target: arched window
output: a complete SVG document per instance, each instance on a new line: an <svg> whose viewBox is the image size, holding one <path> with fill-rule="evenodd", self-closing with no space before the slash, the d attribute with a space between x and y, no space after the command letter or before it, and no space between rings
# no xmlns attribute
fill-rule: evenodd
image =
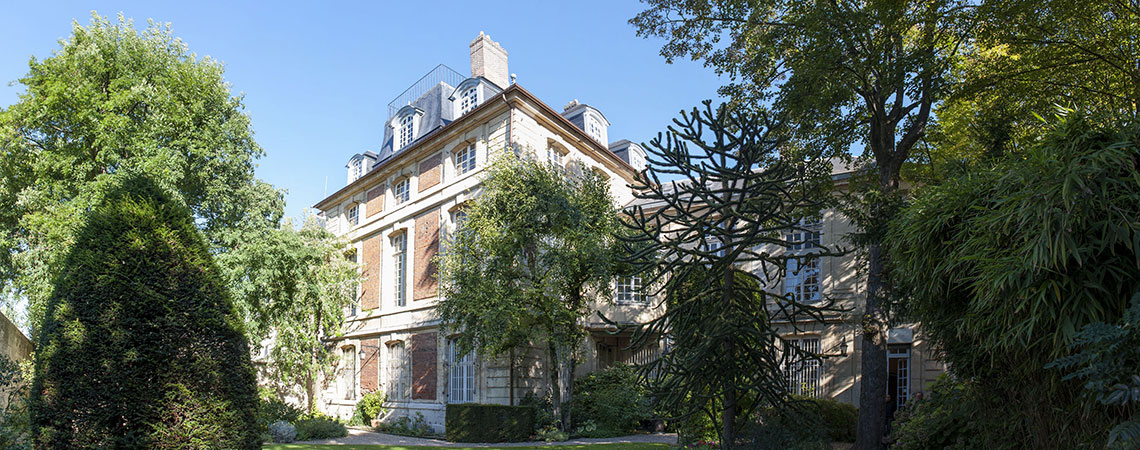
<svg viewBox="0 0 1140 450"><path fill-rule="evenodd" d="M393 254L395 274L395 302L397 306L401 307L406 305L407 257L407 234L403 232L391 238L393 250Z"/></svg>
<svg viewBox="0 0 1140 450"><path fill-rule="evenodd" d="M460 101L460 115L465 114L475 108L478 104L478 86L476 85L468 88L461 94Z"/></svg>
<svg viewBox="0 0 1140 450"><path fill-rule="evenodd" d="M414 114L407 114L399 119L399 125L398 129L399 143L398 147L402 148L412 143L414 136Z"/></svg>
<svg viewBox="0 0 1140 450"><path fill-rule="evenodd" d="M600 143L605 144L603 141L603 133L601 123L596 119L591 116L588 120L587 132L590 136Z"/></svg>
<svg viewBox="0 0 1140 450"><path fill-rule="evenodd" d="M784 234L790 255L800 257L787 259L785 268L784 287L785 294L791 295L796 302L813 303L821 300L821 270L820 257L812 255L814 249L819 248L821 244L822 226L820 220L802 220L797 227L798 229L791 230Z"/></svg>

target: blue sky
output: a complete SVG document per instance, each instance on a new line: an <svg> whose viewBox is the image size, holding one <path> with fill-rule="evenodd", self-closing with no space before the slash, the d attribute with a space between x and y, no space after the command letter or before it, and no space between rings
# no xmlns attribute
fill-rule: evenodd
<svg viewBox="0 0 1140 450"><path fill-rule="evenodd" d="M111 18L121 12L139 28L145 27L147 19L172 23L175 36L181 37L195 53L223 61L234 93L244 93L256 140L267 150L256 171L259 177L287 191L287 215L294 217L344 185L346 159L359 151L379 148L387 103L440 62L466 75L470 71L468 43L482 30L508 50L510 71L518 75L517 82L557 110L574 98L599 108L612 123L610 138L646 142L668 125L681 109L688 109L715 95L723 80L701 64L683 60L667 65L659 53L662 40L638 38L628 20L646 7L634 0L566 2L542 1L482 3L474 2L363 2L354 4L306 2L18 2L4 7L8 19L0 31L0 106L15 103L23 87L12 83L26 73L28 57L48 58L61 39L69 36L73 19L87 25L92 9Z"/></svg>

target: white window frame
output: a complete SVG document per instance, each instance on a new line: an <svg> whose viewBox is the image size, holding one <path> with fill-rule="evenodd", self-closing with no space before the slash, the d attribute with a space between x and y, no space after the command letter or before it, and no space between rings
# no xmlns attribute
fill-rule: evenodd
<svg viewBox="0 0 1140 450"><path fill-rule="evenodd" d="M343 383L344 395L344 400L352 400L356 399L357 391L357 363L358 358L355 346L342 347L342 371L341 378Z"/></svg>
<svg viewBox="0 0 1140 450"><path fill-rule="evenodd" d="M347 208L346 213L346 218L350 228L359 224L359 204L353 204Z"/></svg>
<svg viewBox="0 0 1140 450"><path fill-rule="evenodd" d="M466 114L478 106L478 85L474 85L463 92L460 97L460 115Z"/></svg>
<svg viewBox="0 0 1140 450"><path fill-rule="evenodd" d="M402 232L397 235L392 237L392 241L395 276L395 303L397 307L401 307L406 306L407 300L407 232Z"/></svg>
<svg viewBox="0 0 1140 450"><path fill-rule="evenodd" d="M357 158L352 163L352 181L359 179L363 174L363 162L362 158Z"/></svg>
<svg viewBox="0 0 1140 450"><path fill-rule="evenodd" d="M411 382L410 381L410 373L406 345L404 341L398 341L387 344L387 374L386 381L389 398L394 401L404 401L410 399Z"/></svg>
<svg viewBox="0 0 1140 450"><path fill-rule="evenodd" d="M394 184L393 189L393 196L395 204L401 204L410 200L410 178L405 177Z"/></svg>
<svg viewBox="0 0 1140 450"><path fill-rule="evenodd" d="M475 392L476 394L475 358L473 352L462 355L458 355L456 339L448 339L449 378L448 391L448 403L472 403L476 401Z"/></svg>
<svg viewBox="0 0 1140 450"><path fill-rule="evenodd" d="M820 257L811 255L814 249L820 248L822 239L822 223L818 220L801 220L798 226L799 230L791 230L785 233L785 240L790 244L788 248L789 256L799 256L798 258L790 257L786 260L784 283L784 293L791 296L793 300L803 303L815 303L822 300L822 262Z"/></svg>
<svg viewBox="0 0 1140 450"><path fill-rule="evenodd" d="M617 276L615 282L615 302L619 304L643 304L646 300L643 290L642 277L635 275L630 276Z"/></svg>
<svg viewBox="0 0 1140 450"><path fill-rule="evenodd" d="M454 154L456 171L458 175L462 175L474 170L477 166L477 153L475 143L470 143L456 151Z"/></svg>
<svg viewBox="0 0 1140 450"><path fill-rule="evenodd" d="M600 143L605 144L602 140L603 140L602 126L599 120L593 117L586 117L588 134L593 138Z"/></svg>
<svg viewBox="0 0 1140 450"><path fill-rule="evenodd" d="M789 355L785 361L784 371L789 394L805 396L813 398L822 398L823 394L822 386L823 372L822 359L805 356L800 359ZM785 339L785 345L794 346L806 352L817 355L821 355L821 338L817 336L793 338Z"/></svg>
<svg viewBox="0 0 1140 450"><path fill-rule="evenodd" d="M415 123L416 115L414 112L406 114L398 119L396 132L399 145L396 147L401 149L412 143L415 138Z"/></svg>
<svg viewBox="0 0 1140 450"><path fill-rule="evenodd" d="M554 165L561 167L563 166L563 156L562 152L557 149L553 144L547 146L547 157L549 162Z"/></svg>

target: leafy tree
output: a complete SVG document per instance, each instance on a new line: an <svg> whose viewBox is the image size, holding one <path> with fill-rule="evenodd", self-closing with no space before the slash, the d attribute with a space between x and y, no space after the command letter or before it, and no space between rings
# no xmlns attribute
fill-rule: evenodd
<svg viewBox="0 0 1140 450"><path fill-rule="evenodd" d="M1047 123L1038 117L1051 115L1056 105L1099 113L1111 120L1140 116L1140 70L1135 63L1140 56L1140 11L1134 2L1115 1L1097 2L1066 0L983 1L971 43L950 75L954 84L945 101L936 108L938 122L931 132L932 146L928 155L921 155L931 164L930 171L920 175L936 180L945 174L975 163L990 163L1007 153L1025 150L1050 130Z"/></svg>
<svg viewBox="0 0 1140 450"><path fill-rule="evenodd" d="M582 321L588 314L594 293L607 291L612 278L612 251L616 212L607 181L589 169L575 173L525 157L520 158L504 153L489 168L479 195L465 211L467 215L458 232L452 235L439 261L441 296L437 314L446 328L461 333L458 343L461 352L474 351L493 357L507 354L511 365L510 385L513 404L514 382L514 351L528 346L532 340L546 340L552 363L551 379L554 407L565 431L570 427L570 411L560 405L570 403L573 350L585 336Z"/></svg>
<svg viewBox="0 0 1140 450"><path fill-rule="evenodd" d="M190 209L214 253L231 252L275 227L282 214L282 194L254 177L254 162L264 152L254 141L241 96L232 96L219 61L198 57L166 27L153 24L141 32L120 16L117 23L94 14L90 26L74 25L70 39L60 41L60 47L50 58L30 60L28 73L18 81L26 88L19 101L0 113L0 287L14 299L28 298L31 329L39 328L56 274L86 212L96 205L100 191L115 184L124 173L144 173Z"/></svg>
<svg viewBox="0 0 1140 450"><path fill-rule="evenodd" d="M1079 400L1079 385L1061 380L1058 372L1044 366L1065 353L1083 325L1096 322L1114 323L1125 311L1127 300L1140 286L1140 205L1140 179L1137 175L1140 146L1134 125L1104 126L1102 120L1073 113L1056 121L1047 137L1025 153L1004 159L993 167L971 171L938 185L918 189L913 201L893 223L888 237L892 276L907 299L908 312L921 322L924 334L936 344L955 373L973 381L995 404L987 408L995 420L987 421L991 439L1026 448L1072 448L1086 443L1115 414L1102 408L1087 408Z"/></svg>
<svg viewBox="0 0 1140 450"><path fill-rule="evenodd" d="M181 448L260 449L255 378L241 322L208 248L195 224L189 209L177 198L143 176L124 175L95 204L80 229L60 271L46 309L46 319L37 340L36 367L30 401L34 441L37 448Z"/></svg>
<svg viewBox="0 0 1140 450"><path fill-rule="evenodd" d="M788 344L773 323L788 320L797 331L805 322L820 321L824 313L832 310L830 303L808 303L790 294L770 293L770 287L786 274L788 260L836 255L834 251L820 246L807 256L781 251L808 241L787 240L786 231L810 232L801 225L804 218L819 216L830 180L830 164L819 160L797 164L778 155L784 143L779 128L767 115L735 110L723 105L714 111L707 100L704 109L685 113L646 147L653 164L637 178L635 205L628 211L631 234L622 238L628 245L628 261L666 303L662 315L636 328L633 340L636 348L667 336L671 343L670 351L640 369L650 378L651 394L662 410L674 412L680 419L703 413L715 424L723 448L736 446L740 430L760 408L784 405L789 390L782 367L790 360L821 357ZM678 177L680 181L660 182L663 175Z"/></svg>
<svg viewBox="0 0 1140 450"><path fill-rule="evenodd" d="M858 449L880 448L885 427L886 339L891 282L884 277L883 232L897 202L903 164L924 135L931 118L931 110L946 88L949 69L960 51L973 15L973 7L963 0L802 2L798 1L690 0L646 0L650 8L631 20L640 36L660 36L669 40L660 53L668 60L685 56L701 61L734 80L720 91L743 105L769 104L786 119L792 139L782 152L822 152L841 155L862 145L872 180L862 187L860 207L868 220L856 222L864 234L861 238L867 261L867 290L860 344L861 363Z"/></svg>
<svg viewBox="0 0 1140 450"><path fill-rule="evenodd" d="M336 356L322 339L343 333L344 309L355 301L356 287L360 280L358 264L346 257L347 242L324 229L315 216L308 215L301 229L295 229L289 221L284 221L278 229L265 231L261 237L246 242L240 250L221 255L217 259L232 269L225 273L234 294L246 308L247 334L251 342L270 341L264 374L276 387L279 395L293 392L295 386L302 386L306 409L313 412L319 383L328 379Z"/></svg>

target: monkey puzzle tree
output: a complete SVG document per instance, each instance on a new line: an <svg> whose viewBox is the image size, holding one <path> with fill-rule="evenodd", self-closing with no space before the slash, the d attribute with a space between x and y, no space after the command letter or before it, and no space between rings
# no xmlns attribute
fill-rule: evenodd
<svg viewBox="0 0 1140 450"><path fill-rule="evenodd" d="M36 448L157 448L260 449L256 415L256 384L242 323L205 242L186 206L147 178L127 175L102 194L77 234L58 276L37 341L36 370L29 404Z"/></svg>
<svg viewBox="0 0 1140 450"><path fill-rule="evenodd" d="M663 315L635 328L632 346L641 347L664 337L670 340L670 351L640 369L650 380L652 395L661 406L682 416L705 414L717 425L723 448L736 446L739 429L761 407L783 405L789 392L783 368L789 361L821 357L786 343L774 321L788 321L795 330L806 322L822 320L823 313L834 310L830 302L810 303L791 294L773 293L774 284L787 273L788 261L836 255L836 251L813 244L811 238L788 239L798 231L811 236L802 219L818 216L828 196L830 165L827 160L791 161L778 155L785 144L780 127L766 114L738 111L723 105L714 111L707 100L703 111L696 108L675 121L665 134L659 134L647 147L652 166L640 175L634 190L637 200L624 221L631 232L621 235L628 251L627 261L665 305ZM780 251L801 245L815 246L808 254ZM680 177L679 181L661 182L661 176Z"/></svg>

